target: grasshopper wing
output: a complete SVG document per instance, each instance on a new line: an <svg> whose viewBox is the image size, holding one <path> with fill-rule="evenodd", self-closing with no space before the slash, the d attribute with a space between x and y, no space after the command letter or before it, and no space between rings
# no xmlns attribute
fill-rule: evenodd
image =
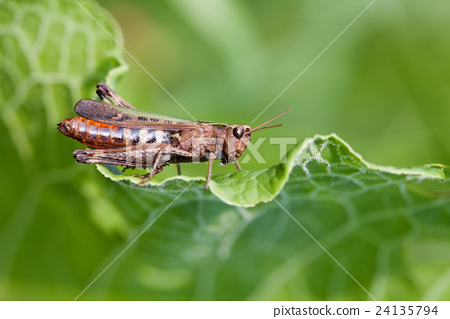
<svg viewBox="0 0 450 319"><path fill-rule="evenodd" d="M75 106L75 112L79 115L88 119L119 127L139 129L147 129L173 131L202 129L201 123L197 123L186 120L134 109L119 107L92 100L82 99Z"/></svg>

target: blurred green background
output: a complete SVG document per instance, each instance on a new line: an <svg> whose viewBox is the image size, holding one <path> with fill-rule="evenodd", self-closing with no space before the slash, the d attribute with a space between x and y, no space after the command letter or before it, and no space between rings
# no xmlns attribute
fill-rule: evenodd
<svg viewBox="0 0 450 319"><path fill-rule="evenodd" d="M430 6L422 1L378 1L359 19L281 96L257 122L264 120L288 108L294 108L294 113L283 119L285 128L260 132L260 136L289 136L302 137L335 132L346 140L369 161L381 164L408 166L435 162L448 163L450 147L447 137L450 133L449 61L450 38L445 31L449 28L448 10L450 6L446 1L439 1ZM273 1L158 1L137 2L105 1L101 3L110 11L122 29L127 50L172 93L181 104L198 119L250 123L315 57L371 2L367 1L285 1L281 4ZM127 58L131 69L116 88L141 108L188 117L133 61ZM267 142L267 155L273 153Z"/></svg>
<svg viewBox="0 0 450 319"><path fill-rule="evenodd" d="M56 131L56 123L64 118L74 116L73 105L79 98L93 98L96 83L109 77L117 92L132 104L143 110L189 118L177 103L153 81L149 75L114 43L75 1L0 1L0 126L1 160L0 299L74 299L173 198L171 194L148 194L124 187L104 178L94 167L76 164L70 153L80 145ZM429 3L417 0L390 1L377 0L252 126L290 108L295 110L283 119L284 127L258 132L259 137L296 137L299 142L305 137L334 132L344 139L368 161L383 165L411 166L432 163L448 164L450 156L450 36L449 1L440 0ZM371 2L350 0L254 1L199 0L139 1L100 0L100 4L107 12L88 0L80 2L126 49L150 73L197 119L250 124ZM121 257L82 297L92 299L368 299L357 287L340 290L298 287L283 294L275 289L273 294L250 294L244 287L251 271L264 272L268 265L239 264L238 257L248 255L246 248L258 250L258 226L240 240L234 263L224 270L211 251L227 237L223 224L232 225L237 213L246 215L242 211L213 201L206 195L191 191L183 205L171 207L169 216L142 237L139 244ZM268 163L249 162L243 168L266 168L279 162L278 147L267 142L260 149ZM399 282L396 293L380 297L395 299L419 298ZM223 212L216 220L198 221L195 212L208 208ZM190 176L205 176L206 164L183 166L183 173ZM196 247L183 256L183 232L196 239ZM264 247L267 260L275 256L278 250L266 243ZM234 167L214 167L213 173L218 174L234 171ZM159 178L175 175L176 168L167 167ZM450 251L445 239L435 250L439 253ZM301 230L297 229L283 240L295 241ZM199 223L208 225L208 230L195 230ZM429 268L422 276L436 279ZM121 65L122 58L129 65L128 73ZM169 233L174 224L181 232ZM181 214L194 213L186 220ZM207 198L199 204L195 198ZM318 268L316 274L329 270Z"/></svg>

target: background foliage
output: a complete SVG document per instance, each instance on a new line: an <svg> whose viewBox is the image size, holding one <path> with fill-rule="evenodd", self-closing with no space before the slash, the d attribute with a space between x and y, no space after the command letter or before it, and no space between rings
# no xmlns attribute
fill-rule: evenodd
<svg viewBox="0 0 450 319"><path fill-rule="evenodd" d="M251 208L229 206L208 193L198 190L186 191L166 210L178 193L143 192L105 179L93 166L77 165L70 154L79 145L56 132L57 121L74 115L72 106L79 99L93 97L96 82L108 79L122 96L139 108L188 118L181 108L122 50L75 1L0 1L0 139L2 147L0 238L0 299L74 299L146 226L164 211L160 218L82 295L81 299L311 299L371 299L274 201ZM448 1L437 1L433 7L421 1L378 1L289 88L257 122L293 106L294 112L283 120L285 127L258 133L262 137L298 137L336 132L369 161L385 165L416 166L428 163L447 163L450 154L449 129L450 40L442 30L449 30ZM110 13L92 1L79 1L112 36L122 42L121 28L126 48L197 119L250 123L370 2L366 1L272 1L99 1ZM426 181L398 182L381 186L382 192L367 190L361 197L341 184L322 180L321 165L317 165L317 183L323 182L324 188L304 187L293 179L276 199L377 299L449 299L449 182ZM279 162L278 147L265 143L261 151L268 163L249 162L244 169L264 169ZM187 165L182 172L189 176L205 176L205 165ZM215 174L233 172L234 168L214 167ZM123 55L131 67L121 81L117 81L124 72ZM167 168L160 179L176 174L173 167Z"/></svg>

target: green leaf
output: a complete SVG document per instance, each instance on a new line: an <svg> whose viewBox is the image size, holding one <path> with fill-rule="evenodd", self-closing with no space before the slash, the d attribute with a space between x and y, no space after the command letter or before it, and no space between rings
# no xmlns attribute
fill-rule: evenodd
<svg viewBox="0 0 450 319"><path fill-rule="evenodd" d="M15 179L22 180L26 183L45 183L46 177L61 168L61 158L70 160L70 145L65 141L59 145L64 139L57 133L55 124L65 117L74 116L73 105L82 97L89 97L94 95L95 84L101 81L107 81L113 84L126 72L127 68L122 55L122 50L118 45L122 40L122 35L115 22L108 13L91 0L71 1L62 1L52 0L46 1L29 0L25 1L0 1L0 16L4 17L0 23L0 71L0 119L10 138L5 141L15 150L2 157L9 167L14 167L13 163L22 165L5 173L5 179L13 185ZM116 223L117 230L125 227ZM68 157L60 156L63 150ZM62 180L63 174L57 173ZM39 179L36 174L43 174ZM20 176L23 171L25 176Z"/></svg>
<svg viewBox="0 0 450 319"><path fill-rule="evenodd" d="M135 189L148 199L167 194L172 200L160 208L164 213L152 227L148 235L141 238L125 263L119 267L116 274L104 279L104 283L124 280L131 271L135 273L138 291L126 293L139 299L138 294L155 290L162 295L150 294L151 298L164 299L248 299L252 300L295 299L358 299L362 300L419 299L435 299L446 300L450 295L450 290L439 283L447 272L450 234L450 186L445 179L448 167L440 165L406 168L383 166L367 163L341 139L333 134L306 139L288 152L285 162L265 170L246 170L232 174L215 177L211 185L212 196L203 190L204 178L174 177ZM112 168L98 167L104 175L132 186L138 179L112 173ZM98 298L105 287L100 285L85 298ZM180 278L164 288L157 278L172 278ZM344 271L328 254L332 255L345 269ZM245 208L262 202L269 202L252 208ZM122 285L116 285L114 289L127 289ZM190 190L183 192L188 185Z"/></svg>
<svg viewBox="0 0 450 319"><path fill-rule="evenodd" d="M279 194L286 183L292 183L308 192L329 192L341 194L359 192L364 192L376 185L380 195L384 191L383 187L387 188L397 184L400 188L405 185L418 184L425 180L445 180L444 166L437 165L420 167L405 168L377 165L366 162L345 142L334 134L328 136L322 136L318 135L313 138L308 138L293 148L286 156L282 163L268 169L256 170L245 170L213 178L210 185L211 192L227 204L247 207L270 201ZM141 187L147 190L181 192L189 185L189 189L196 188L201 188L206 178L200 177L186 177L172 177L160 182L152 180L147 184ZM102 174L116 181L126 181L130 184L135 185L140 182L140 178L122 174L116 167L97 165Z"/></svg>
<svg viewBox="0 0 450 319"><path fill-rule="evenodd" d="M50 0L28 0L12 1L0 0L0 143L2 147L0 179L0 199L2 206L0 237L0 279L0 299L71 299L73 292L74 277L91 270L83 259L90 259L93 263L100 258L95 251L106 249L103 245L114 238L103 234L126 234L130 230L119 210L107 200L85 202L92 195L104 196L101 188L73 165L72 151L75 145L56 130L56 123L69 116L74 116L73 105L82 97L88 98L94 95L95 84L101 80L114 84L127 69L121 50L117 43L122 42L122 34L108 12L91 0L66 1ZM85 242L92 246L91 250L83 248ZM72 184L75 179L81 183ZM82 277L90 276L86 273Z"/></svg>

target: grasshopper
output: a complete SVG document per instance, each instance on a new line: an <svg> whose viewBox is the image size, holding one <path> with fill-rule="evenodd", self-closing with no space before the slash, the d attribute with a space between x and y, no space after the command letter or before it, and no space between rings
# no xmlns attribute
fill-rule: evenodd
<svg viewBox="0 0 450 319"><path fill-rule="evenodd" d="M205 186L207 191L211 176L212 164L214 160L219 159L219 165L225 165L234 162L238 170L241 170L238 159L246 149L254 132L263 129L280 126L283 124L263 126L268 123L292 110L291 109L253 128L247 125L236 124L230 125L222 123L200 121L194 122L182 119L138 110L110 89L104 82L99 82L96 92L102 102L85 99L78 101L75 106L75 111L79 116L65 119L58 123L58 128L62 134L76 140L91 148L89 149L77 149L72 153L77 162L89 164L106 164L124 166L123 171L129 168L147 168L151 169L149 173L142 175L134 174L142 179L138 186L146 183L153 177L162 171L163 167L172 163L195 162L201 162L208 161L208 171Z"/></svg>

